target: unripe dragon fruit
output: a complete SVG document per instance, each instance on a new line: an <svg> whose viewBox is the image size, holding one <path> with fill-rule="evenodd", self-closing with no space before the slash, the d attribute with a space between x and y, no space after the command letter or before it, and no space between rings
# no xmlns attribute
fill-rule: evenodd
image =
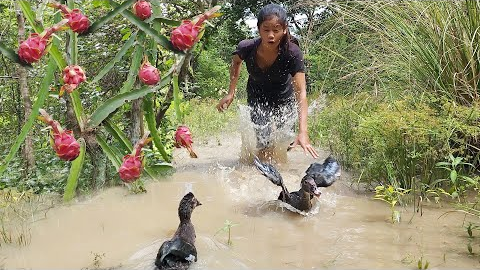
<svg viewBox="0 0 480 270"><path fill-rule="evenodd" d="M144 0L138 0L133 6L133 12L139 19L144 20L149 18L150 16L151 18L152 11L150 3Z"/></svg>
<svg viewBox="0 0 480 270"><path fill-rule="evenodd" d="M41 116L38 118L52 127L51 137L52 139L52 146L58 157L63 160L68 161L72 161L76 159L80 153L80 147L79 143L75 139L71 130L63 130L59 123L55 120L44 110L40 108L40 112Z"/></svg>
<svg viewBox="0 0 480 270"><path fill-rule="evenodd" d="M158 83L160 79L160 74L157 68L151 65L146 58L145 59L140 68L138 75L141 81L146 84L149 85L154 85Z"/></svg>
<svg viewBox="0 0 480 270"><path fill-rule="evenodd" d="M48 6L61 10L62 13L65 18L68 19L68 24L70 28L72 31L80 34L88 30L90 23L89 19L78 9L75 9L71 10L65 5L63 5L57 2L53 2L48 4Z"/></svg>
<svg viewBox="0 0 480 270"><path fill-rule="evenodd" d="M184 51L191 48L199 39L199 33L202 28L202 25L205 20L209 18L216 17L217 15L215 12L221 7L217 6L199 16L196 20L192 21L188 20L184 20L181 25L173 29L171 33L171 37L170 39L173 46L179 50Z"/></svg>
<svg viewBox="0 0 480 270"><path fill-rule="evenodd" d="M68 93L72 93L75 88L82 82L86 81L86 76L84 71L80 66L76 65L71 65L66 67L65 67L63 71L63 77L64 85L63 85L61 90L60 91L60 95L62 95L64 90L68 92Z"/></svg>
<svg viewBox="0 0 480 270"><path fill-rule="evenodd" d="M196 153L194 151L192 147L193 142L192 137L192 135L188 127L184 125L179 125L175 133L175 147L179 148L181 147L185 147L188 151L190 155L190 157L194 158L198 157Z"/></svg>
<svg viewBox="0 0 480 270"><path fill-rule="evenodd" d="M43 32L41 34L35 33L30 34L29 38L28 38L19 45L18 54L19 58L24 62L30 64L39 61L41 57L45 54L45 50L48 44L50 36L55 32L61 30L63 25L67 23L67 20L62 20L51 28L47 29Z"/></svg>
<svg viewBox="0 0 480 270"><path fill-rule="evenodd" d="M139 140L135 145L132 153L124 156L122 164L118 171L119 175L123 182L127 183L131 183L135 182L135 180L139 178L142 172L143 168L143 159L142 148L149 143L153 139L148 138L149 132L146 132L142 139Z"/></svg>

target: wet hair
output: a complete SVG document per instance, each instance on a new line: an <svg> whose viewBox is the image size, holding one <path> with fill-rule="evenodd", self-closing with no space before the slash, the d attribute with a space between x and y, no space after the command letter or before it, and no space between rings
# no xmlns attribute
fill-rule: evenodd
<svg viewBox="0 0 480 270"><path fill-rule="evenodd" d="M289 41L291 41L298 45L298 40L292 37L289 31L288 26L287 14L285 9L281 6L277 4L268 4L263 7L259 12L257 16L257 27L260 28L261 24L266 20L272 19L273 16L277 17L281 25L286 29L286 33L283 37L280 43L280 47L285 48L283 49L288 50L289 45Z"/></svg>

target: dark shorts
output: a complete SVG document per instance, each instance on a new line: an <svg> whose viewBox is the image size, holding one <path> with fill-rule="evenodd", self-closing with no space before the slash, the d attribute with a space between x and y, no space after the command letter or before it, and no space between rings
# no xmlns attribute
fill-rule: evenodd
<svg viewBox="0 0 480 270"><path fill-rule="evenodd" d="M262 149L273 146L272 139L272 134L275 130L287 128L288 129L292 129L294 127L285 123L291 123L296 118L296 105L293 99L290 101L282 105L272 106L268 106L268 104L260 103L255 103L249 104L251 121L253 122L257 140L257 149Z"/></svg>

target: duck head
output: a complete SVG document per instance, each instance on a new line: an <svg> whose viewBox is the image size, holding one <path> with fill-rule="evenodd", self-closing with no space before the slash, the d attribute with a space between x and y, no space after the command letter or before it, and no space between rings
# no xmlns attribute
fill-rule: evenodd
<svg viewBox="0 0 480 270"><path fill-rule="evenodd" d="M301 190L308 193L312 196L318 197L321 195L321 191L320 190L317 186L314 179L311 177L307 175L306 176L302 178L301 185Z"/></svg>
<svg viewBox="0 0 480 270"><path fill-rule="evenodd" d="M190 220L193 209L194 209L198 206L202 205L195 197L193 193L189 192L184 196L180 202L178 210L178 214L181 221L185 221Z"/></svg>

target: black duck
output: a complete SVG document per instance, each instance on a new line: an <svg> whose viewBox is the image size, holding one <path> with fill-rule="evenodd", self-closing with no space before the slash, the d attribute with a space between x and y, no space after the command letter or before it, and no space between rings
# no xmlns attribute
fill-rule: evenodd
<svg viewBox="0 0 480 270"><path fill-rule="evenodd" d="M178 213L180 223L172 239L164 242L161 246L156 257L155 264L158 269L187 269L193 261L197 261L197 252L194 244L196 236L194 227L191 221L191 215L194 209L201 204L190 191L182 199L179 204Z"/></svg>

